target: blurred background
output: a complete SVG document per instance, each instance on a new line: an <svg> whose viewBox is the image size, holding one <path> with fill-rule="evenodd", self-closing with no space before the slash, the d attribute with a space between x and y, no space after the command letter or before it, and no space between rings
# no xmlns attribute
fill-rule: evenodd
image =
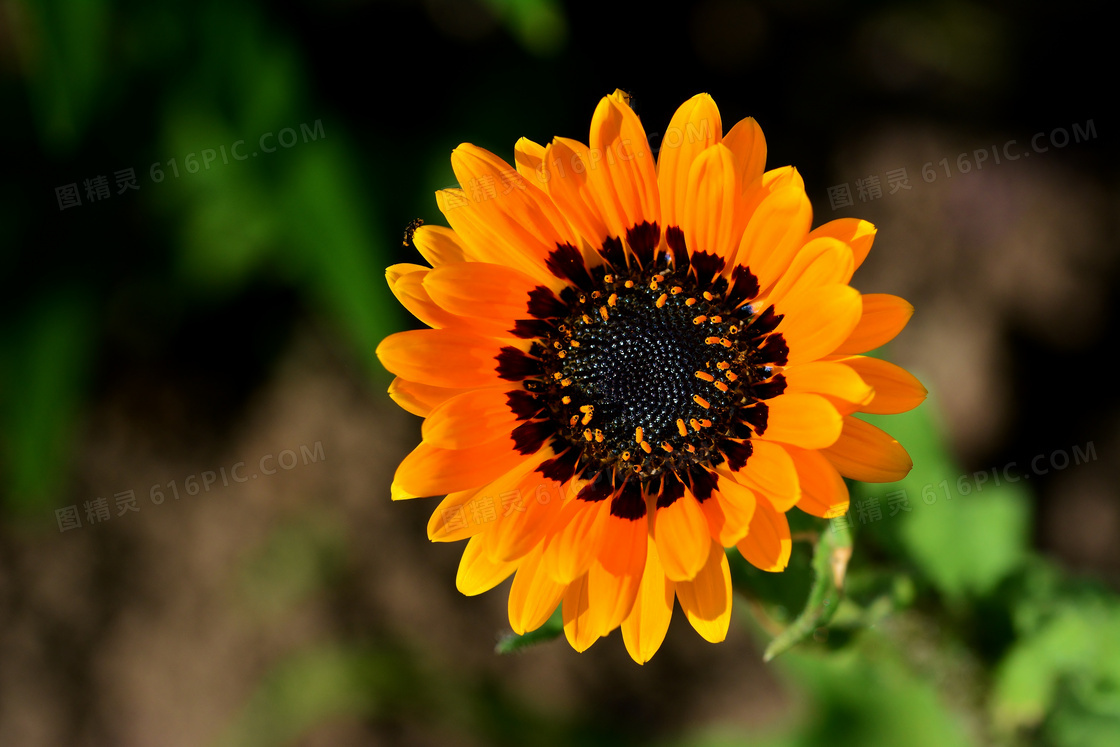
<svg viewBox="0 0 1120 747"><path fill-rule="evenodd" d="M1110 362L1118 341L1118 157L1114 40L1095 3L704 0L671 9L541 0L290 1L0 0L0 745L13 745L757 745L1120 745L1120 503L1117 499L1120 398ZM385 266L419 259L400 242L410 219L442 223L432 192L454 184L448 154L466 140L511 159L516 138L586 137L595 103L618 86L629 92L655 147L676 106L701 90L715 96L725 126L754 115L768 137L769 167L796 164L814 201L815 223L856 215L879 226L875 247L853 282L861 291L898 293L917 307L911 325L884 353L922 378L931 397L914 413L877 420L908 448L917 466L902 484L853 486L854 552L837 614L789 652L764 665L762 650L804 607L813 577L811 542L796 542L790 571L773 577L735 566L740 597L725 644L705 644L677 612L663 648L644 668L631 663L617 633L577 655L561 639L499 656L508 585L475 599L459 596L453 581L461 545L430 545L424 531L434 501L389 502L391 472L419 438L419 421L393 405L373 349L384 335L412 325L385 287ZM845 527L794 517L797 526L826 538Z"/></svg>

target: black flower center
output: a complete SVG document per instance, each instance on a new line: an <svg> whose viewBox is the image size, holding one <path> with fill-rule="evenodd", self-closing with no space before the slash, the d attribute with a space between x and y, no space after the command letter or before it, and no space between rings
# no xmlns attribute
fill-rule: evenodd
<svg viewBox="0 0 1120 747"><path fill-rule="evenodd" d="M595 502L612 496L612 514L636 519L645 513L643 497L657 496L658 505L673 503L688 485L699 501L708 498L716 482L710 470L725 462L734 471L742 468L753 451L750 439L765 432L768 415L766 400L784 391L784 377L773 368L785 365L788 351L781 334L775 331L781 319L770 306L759 313L749 302L759 293L756 279L745 266L724 274L724 260L703 252L688 252L682 231L671 226L664 235L669 250L655 256L661 235L656 225L646 223L627 231L628 255L619 239L609 238L599 252L605 263L589 270L576 248L562 244L548 257L549 270L572 284L558 296L542 286L530 293L530 319L519 321L512 335L535 340L527 353L514 346L505 346L497 357L499 376L510 381L524 381L524 393L511 393L510 406L523 422L512 434L521 453L532 453L548 442L556 456L544 462L537 471L561 483L577 475L588 482L577 497Z"/></svg>

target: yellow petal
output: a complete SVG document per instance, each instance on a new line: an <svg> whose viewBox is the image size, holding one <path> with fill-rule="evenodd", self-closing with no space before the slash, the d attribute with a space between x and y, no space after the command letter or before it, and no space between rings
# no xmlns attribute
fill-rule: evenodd
<svg viewBox="0 0 1120 747"><path fill-rule="evenodd" d="M569 585L563 597L562 606L562 613L565 635L570 644L576 651L581 653L591 646L600 636L596 633L591 621L591 612L587 574L585 573Z"/></svg>
<svg viewBox="0 0 1120 747"><path fill-rule="evenodd" d="M475 536L468 542L461 559L456 579L456 585L460 592L469 596L478 595L495 587L511 575L517 568L517 562L496 563L488 558L483 548L483 537Z"/></svg>
<svg viewBox="0 0 1120 747"><path fill-rule="evenodd" d="M508 601L508 611L511 627L516 634L522 635L538 628L546 622L560 603L567 587L554 581L542 565L543 548L539 546L524 557L515 574Z"/></svg>
<svg viewBox="0 0 1120 747"><path fill-rule="evenodd" d="M647 537L647 553L646 562L638 592L629 615L622 624L622 635L627 650L637 663L643 664L651 658L661 646L667 632L672 614L674 597L673 584L666 578L652 537Z"/></svg>
<svg viewBox="0 0 1120 747"><path fill-rule="evenodd" d="M707 562L693 580L676 582L676 593L682 609L695 630L707 641L717 643L724 640L728 631L731 612L731 584L729 566L723 547L713 540L710 544Z"/></svg>
<svg viewBox="0 0 1120 747"><path fill-rule="evenodd" d="M423 225L416 229L413 235L413 244L420 253L429 263L433 267L438 267L447 263L465 261L467 257L465 245L452 229L441 226L431 225Z"/></svg>

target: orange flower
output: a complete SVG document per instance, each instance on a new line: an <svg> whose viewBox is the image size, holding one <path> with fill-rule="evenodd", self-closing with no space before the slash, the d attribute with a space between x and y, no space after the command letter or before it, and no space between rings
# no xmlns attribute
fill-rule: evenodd
<svg viewBox="0 0 1120 747"><path fill-rule="evenodd" d="M731 586L725 548L734 547L759 569L781 571L792 547L785 512L794 505L821 518L845 513L849 498L843 478L894 482L908 473L912 462L897 441L852 413L899 413L920 404L926 391L912 375L888 362L859 355L892 339L907 323L913 308L895 295L862 295L847 284L871 247L876 228L862 220L840 219L810 231L811 209L800 175L790 166L764 172L766 145L756 121L746 118L724 135L718 110L709 95L699 94L677 109L655 164L644 130L622 92L601 99L592 119L589 145L561 137L544 146L522 139L515 145L515 166L469 143L451 153L460 188L439 191L436 200L451 227L419 226L410 239L431 266L398 264L386 272L394 294L428 329L393 334L377 348L382 363L397 376L389 393L403 408L424 418L422 443L399 465L392 488L393 499L446 494L427 526L432 541L468 540L456 580L463 594L480 594L513 575L508 619L517 634L536 629L561 605L566 637L579 652L620 626L627 651L641 664L655 653L666 634L675 596L689 622L707 641L721 641L729 628Z"/></svg>

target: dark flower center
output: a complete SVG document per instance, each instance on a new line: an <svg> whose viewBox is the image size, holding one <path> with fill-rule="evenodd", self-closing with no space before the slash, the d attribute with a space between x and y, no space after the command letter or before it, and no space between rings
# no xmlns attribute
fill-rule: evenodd
<svg viewBox="0 0 1120 747"><path fill-rule="evenodd" d="M562 436L581 451L585 468L600 470L611 467L631 471L643 478L654 478L666 470L685 471L698 463L713 466L723 461L719 446L728 439L751 436L739 415L756 400L750 386L770 377L770 369L759 360L748 326L754 313L748 304L735 309L726 299L727 281L700 283L695 273L668 266L628 272L593 272L593 290L576 294L569 316L556 326L557 332L541 342L547 404Z"/></svg>

